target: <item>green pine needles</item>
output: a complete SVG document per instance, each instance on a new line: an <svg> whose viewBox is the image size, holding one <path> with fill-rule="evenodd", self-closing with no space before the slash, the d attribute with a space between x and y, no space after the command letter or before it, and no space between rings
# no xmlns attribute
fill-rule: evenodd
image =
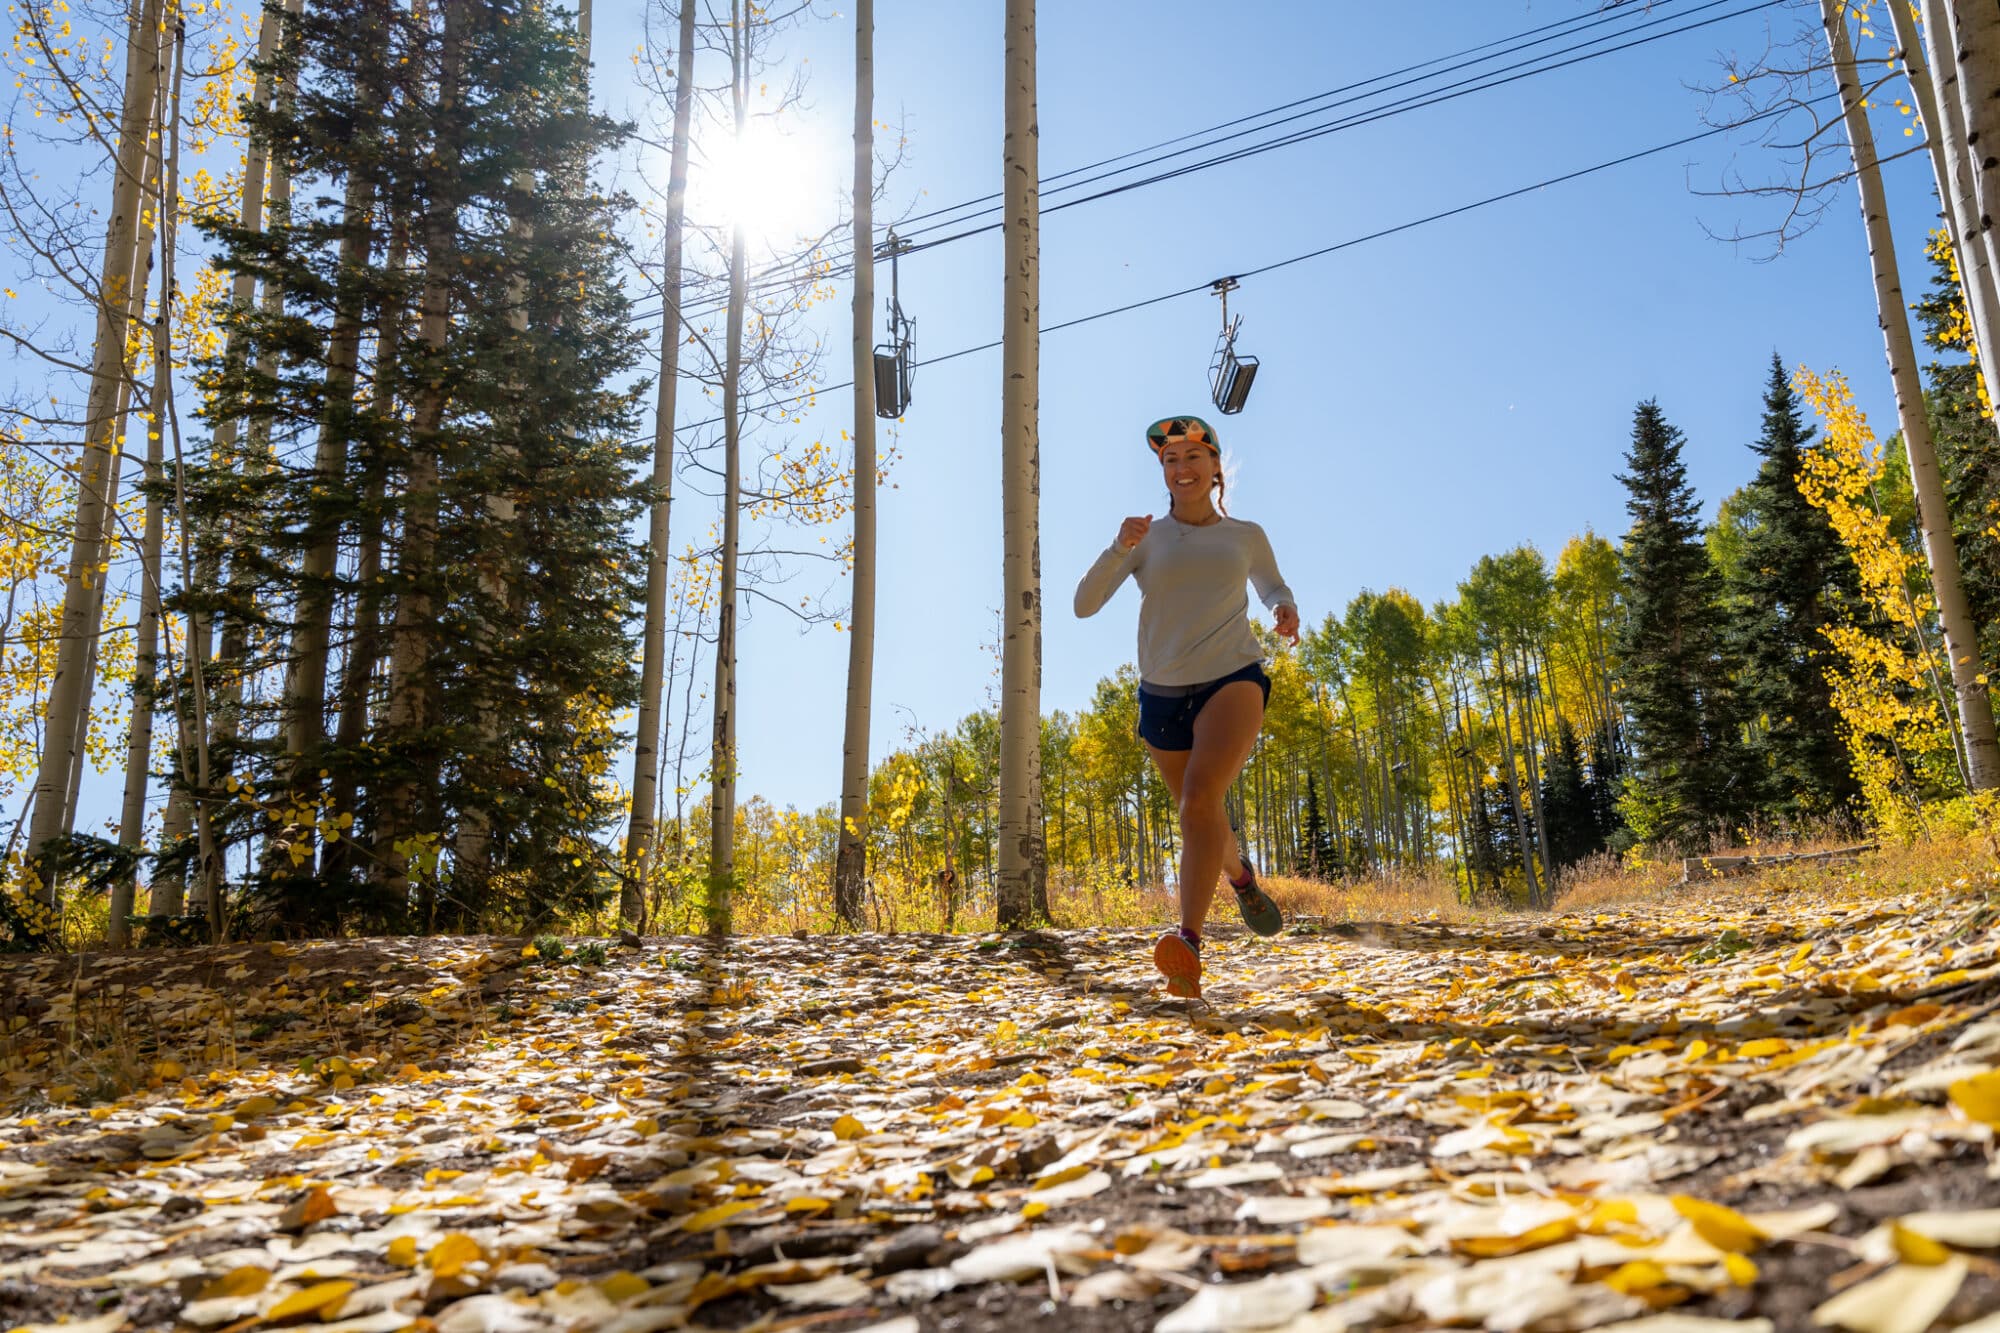
<svg viewBox="0 0 2000 1333"><path fill-rule="evenodd" d="M638 345L615 269L611 199L590 181L590 161L627 132L586 109L587 67L567 17L536 3L488 0L411 11L383 0L324 0L289 23L278 64L283 89L272 107L245 114L290 184L290 202L259 231L208 218L227 272L257 277L263 298L223 314L224 349L205 366L203 421L234 444L191 475L191 524L210 576L182 599L211 617L208 669L219 724L211 802L225 855L257 835L266 852L243 870L264 928L317 933L378 927L432 929L543 921L616 891L601 837L619 815L608 780L617 711L633 702L634 517L645 498L633 446Z"/></svg>

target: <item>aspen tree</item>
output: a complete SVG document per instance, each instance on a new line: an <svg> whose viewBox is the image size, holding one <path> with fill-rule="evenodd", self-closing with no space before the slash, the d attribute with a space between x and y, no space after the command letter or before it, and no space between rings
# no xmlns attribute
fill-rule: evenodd
<svg viewBox="0 0 2000 1333"><path fill-rule="evenodd" d="M683 254L692 111L696 13L695 0L680 0L669 183L664 224L663 292L665 308L659 348L660 370L656 388L648 538L641 688L620 907L621 919L629 929L640 930L646 922L644 888L655 847L667 639L666 612L670 555L669 540L673 485L674 441L680 348L687 337L682 325Z"/></svg>
<svg viewBox="0 0 2000 1333"><path fill-rule="evenodd" d="M121 845L136 850L144 846L143 826L152 757L154 705L158 683L158 656L164 512L158 489L163 473L164 452L162 424L154 411L147 432L145 479L147 487L140 555L140 612L135 634L133 704L128 730L126 764L118 836ZM128 318L135 324L143 322L145 297L150 277L150 256L155 238L165 132L164 96L156 91L145 192L153 205L144 211L137 243L138 259ZM111 887L108 928L109 940L114 949L130 945L129 919L135 907L137 864L121 877ZM170 348L161 333L155 330L153 384L156 390L172 372ZM121 394L119 437L124 439L132 387L129 381ZM79 753L75 776L79 778L83 759ZM73 810L76 801L74 777L70 799Z"/></svg>
<svg viewBox="0 0 2000 1333"><path fill-rule="evenodd" d="M318 805L318 753L325 741L326 690L337 565L345 516L353 505L348 483L349 443L356 429L359 356L365 325L365 288L372 259L377 186L373 174L356 170L349 174L345 194L331 327L328 334L322 409L313 465L312 504L305 513L306 545L284 688L285 800L291 808L312 813ZM389 0L377 0L369 6L358 40L372 48L387 49ZM365 83L359 99L357 125L370 126L379 122L380 86ZM286 828L284 842L310 848L314 835L311 817ZM302 869L310 876L313 863L309 849Z"/></svg>
<svg viewBox="0 0 2000 1333"><path fill-rule="evenodd" d="M1941 94L1948 95L1954 83L1964 131L1962 164L1969 177L1973 210L1969 220L1977 226L1988 266L2000 276L2000 231L1994 224L2000 217L2000 7L1982 0L1927 0L1925 11L1935 28L1934 45L1949 42L1953 79L1939 78ZM1840 11L1827 8L1832 0L1821 0L1822 21L1829 26ZM2000 311L1988 311L1988 330L2000 333Z"/></svg>
<svg viewBox="0 0 2000 1333"><path fill-rule="evenodd" d="M1006 0L1003 168L1005 209L1001 456L1003 523L1003 608L997 920L1004 930L1027 927L1033 912L1039 817L1034 805L1040 705L1039 470L1038 447L1039 265L1038 131L1036 109L1036 21L1034 0Z"/></svg>
<svg viewBox="0 0 2000 1333"><path fill-rule="evenodd" d="M1940 62L1941 47L1948 52L1942 21L1933 21L1927 12L1921 29L1906 0L1893 0L1888 4L1905 70L1922 123L1941 207L1957 259L1963 300L1975 342L1975 359L1983 365L1995 326L2000 324L2000 286L1996 286L1995 267L1980 226L1974 178L1967 154L1963 108L1958 99L1957 64ZM1936 0L1928 0L1926 11L1936 7Z"/></svg>
<svg viewBox="0 0 2000 1333"><path fill-rule="evenodd" d="M1953 681L1968 784L1975 791L2000 786L2000 743L1996 743L1993 713L1960 573L1958 555L1932 438L1893 243L1876 150L1856 72L1843 6L1835 0L1820 0L1822 21L1832 58L1852 154L1872 266L1880 325L1918 507L1921 530ZM1974 73L1961 49L1961 81L1969 86ZM1994 37L2000 40L2000 13L1994 14ZM2000 126L1987 143L2000 146ZM2000 60L2000 44L1992 52Z"/></svg>
<svg viewBox="0 0 2000 1333"><path fill-rule="evenodd" d="M727 343L722 391L724 426L724 479L711 758L711 851L706 914L709 934L726 937L731 928L731 897L735 881L737 616L740 521L742 419L738 404L744 363L743 336L747 296L745 273L745 220L739 216L731 220L728 266ZM734 133L740 143L747 123L752 28L742 10L752 0L731 0L728 45L731 73L730 100Z"/></svg>
<svg viewBox="0 0 2000 1333"><path fill-rule="evenodd" d="M851 331L853 370L853 594L850 615L839 834L832 891L836 916L849 928L860 929L868 830L868 770L875 619L876 548L875 479L875 401L871 345L872 310L874 297L872 215L874 182L873 139L873 0L856 0L853 210L853 276Z"/></svg>
<svg viewBox="0 0 2000 1333"><path fill-rule="evenodd" d="M432 587L436 574L440 433L448 403L444 364L450 340L452 267L456 259L456 160L461 149L455 124L465 52L465 5L445 4L436 97L437 132L433 146L433 187L422 221L425 273L419 305L418 339L427 376L416 389L410 457L404 484L404 513L399 572L403 584L393 628L386 728L405 737L418 733L430 723L430 663L436 639ZM414 899L419 923L428 929L436 912L432 876L426 872L413 886L412 871L423 838L432 833L415 807L424 789L411 758L401 779L388 791L377 833L375 853L378 879L395 901Z"/></svg>
<svg viewBox="0 0 2000 1333"><path fill-rule="evenodd" d="M115 169L99 279L95 337L70 558L65 580L55 672L45 712L44 747L38 769L28 847L40 861L41 901L52 908L57 900L57 876L46 852L71 818L69 791L72 765L81 761L78 718L88 716L90 697L88 659L99 629L94 615L101 596L102 567L116 499L116 402L125 373L130 298L137 260L136 244L150 116L158 84L163 0L139 0L128 33L128 58Z"/></svg>

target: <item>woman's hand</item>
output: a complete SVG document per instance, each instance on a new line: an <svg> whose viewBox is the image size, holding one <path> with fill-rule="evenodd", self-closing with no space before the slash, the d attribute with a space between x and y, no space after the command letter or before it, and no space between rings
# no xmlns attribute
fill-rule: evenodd
<svg viewBox="0 0 2000 1333"><path fill-rule="evenodd" d="M1276 608L1274 629L1276 634L1296 646L1300 639L1300 618L1297 609L1288 602Z"/></svg>
<svg viewBox="0 0 2000 1333"><path fill-rule="evenodd" d="M1148 532L1152 521L1150 516L1126 517L1121 525L1116 541L1119 546L1128 551L1135 549Z"/></svg>

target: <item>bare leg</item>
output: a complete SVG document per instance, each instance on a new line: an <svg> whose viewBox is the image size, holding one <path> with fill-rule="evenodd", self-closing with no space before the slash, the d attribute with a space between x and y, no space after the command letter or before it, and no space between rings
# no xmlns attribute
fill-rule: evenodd
<svg viewBox="0 0 2000 1333"><path fill-rule="evenodd" d="M1254 681L1238 681L1223 687L1204 706L1194 722L1194 740L1181 780L1178 797L1183 843L1181 863L1181 925L1199 935L1212 902L1218 877L1227 862L1235 862L1238 875L1242 870L1224 803L1227 791L1248 759L1261 726L1264 705L1261 688Z"/></svg>
<svg viewBox="0 0 2000 1333"><path fill-rule="evenodd" d="M1164 782L1168 787L1177 813L1180 807L1182 786L1192 750L1170 751L1157 749L1148 744L1147 749ZM1246 868L1241 856L1237 839L1233 835L1226 841L1222 866L1223 873L1233 882L1241 879Z"/></svg>

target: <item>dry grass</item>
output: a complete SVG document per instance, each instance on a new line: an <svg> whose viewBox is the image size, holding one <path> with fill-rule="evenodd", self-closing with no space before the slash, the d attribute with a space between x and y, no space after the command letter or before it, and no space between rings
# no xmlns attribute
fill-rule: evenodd
<svg viewBox="0 0 2000 1333"><path fill-rule="evenodd" d="M1260 882L1289 918L1309 917L1327 920L1363 920L1378 921L1413 919L1466 920L1483 910L1464 903L1459 886L1448 879L1397 873L1383 877L1331 883L1276 875L1260 876Z"/></svg>

